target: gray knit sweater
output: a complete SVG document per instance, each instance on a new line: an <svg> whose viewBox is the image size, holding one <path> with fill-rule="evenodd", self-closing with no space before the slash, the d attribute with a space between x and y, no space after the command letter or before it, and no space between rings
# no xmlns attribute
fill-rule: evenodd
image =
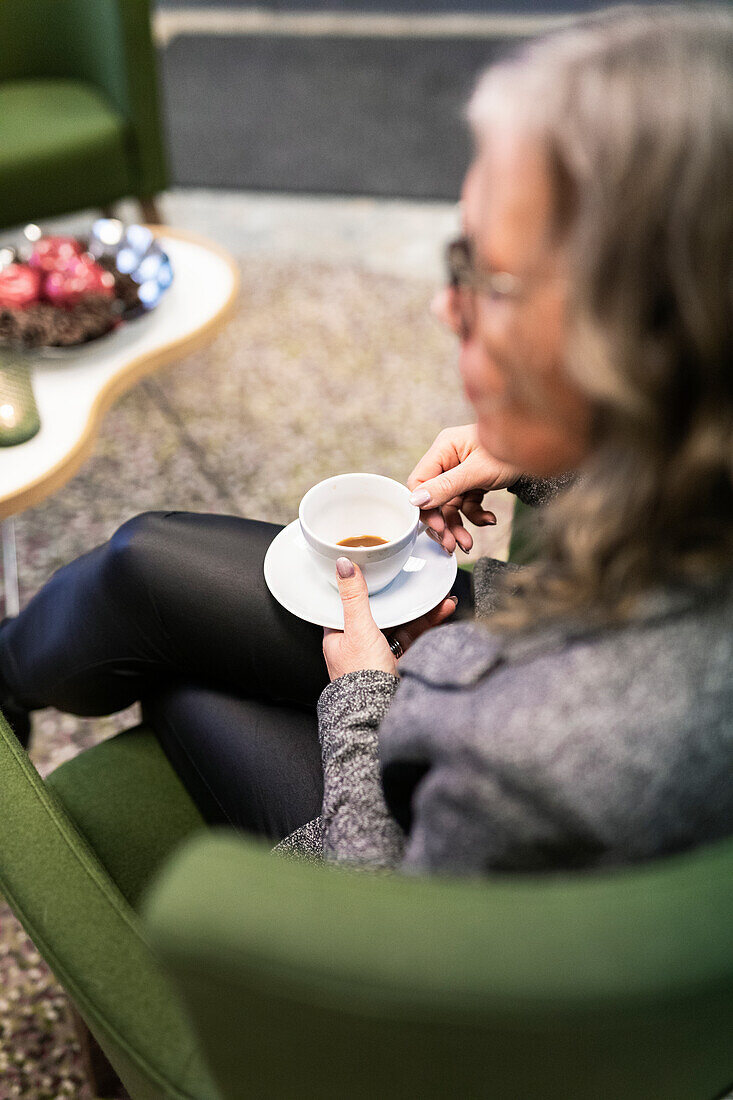
<svg viewBox="0 0 733 1100"><path fill-rule="evenodd" d="M486 622L504 563L482 558L473 574L478 622L449 624L425 633L401 660L399 678L375 670L345 674L325 688L317 705L325 781L322 816L279 844L280 851L355 865L423 873L478 874L490 871L551 870L605 866L650 858L733 833L733 578L712 591L666 589L648 593L628 624L602 630L574 623L511 638L492 633ZM533 500L548 495L540 486Z"/></svg>

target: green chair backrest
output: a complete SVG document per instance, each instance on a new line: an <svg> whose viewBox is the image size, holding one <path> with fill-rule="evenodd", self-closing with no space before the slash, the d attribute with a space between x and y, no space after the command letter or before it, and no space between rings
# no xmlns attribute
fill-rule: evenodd
<svg viewBox="0 0 733 1100"><path fill-rule="evenodd" d="M126 120L134 194L145 197L154 195L168 184L168 176L161 131L156 59L150 20L150 0L0 0L0 81L39 78L70 78L87 82L102 92L108 101ZM83 201L93 201L87 194Z"/></svg>

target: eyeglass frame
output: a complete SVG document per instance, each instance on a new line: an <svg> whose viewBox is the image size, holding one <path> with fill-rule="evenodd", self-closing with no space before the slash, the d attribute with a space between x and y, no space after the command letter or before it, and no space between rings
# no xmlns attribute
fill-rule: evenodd
<svg viewBox="0 0 733 1100"><path fill-rule="evenodd" d="M486 294L496 302L520 301L525 295L529 280L524 279L505 271L482 272L477 270L475 258L475 246L471 239L464 234L448 243L445 250L445 258L447 270L446 281L449 288L453 290L468 289L472 291ZM470 320L466 318L463 310L459 327L461 339L468 339L473 331L475 320L475 304L472 300Z"/></svg>
<svg viewBox="0 0 733 1100"><path fill-rule="evenodd" d="M487 272L480 272L476 269L474 244L468 236L463 235L447 243L445 254L447 273L447 283L453 290L463 286L499 297L517 297L523 285L521 279L505 271Z"/></svg>

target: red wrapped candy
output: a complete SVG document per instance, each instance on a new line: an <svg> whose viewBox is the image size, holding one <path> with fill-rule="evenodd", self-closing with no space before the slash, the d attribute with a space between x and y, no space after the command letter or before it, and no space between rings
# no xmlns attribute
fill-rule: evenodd
<svg viewBox="0 0 733 1100"><path fill-rule="evenodd" d="M65 269L74 259L83 253L84 247L76 239L69 237L51 236L42 238L36 242L29 260L30 266L45 274Z"/></svg>
<svg viewBox="0 0 733 1100"><path fill-rule="evenodd" d="M114 296L115 281L112 273L105 270L90 257L85 255L79 255L62 270L53 271L47 275L43 285L44 296L54 305L71 310L86 297L93 295L109 298Z"/></svg>
<svg viewBox="0 0 733 1100"><path fill-rule="evenodd" d="M12 263L0 271L0 308L24 308L33 304L38 301L41 291L41 274L26 264Z"/></svg>

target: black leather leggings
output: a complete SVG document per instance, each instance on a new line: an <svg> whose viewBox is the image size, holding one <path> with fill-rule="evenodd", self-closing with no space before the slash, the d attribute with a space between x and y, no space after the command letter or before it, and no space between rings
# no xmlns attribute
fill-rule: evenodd
<svg viewBox="0 0 733 1100"><path fill-rule="evenodd" d="M169 760L209 824L227 824L277 840L321 812L322 774L314 705L328 678L322 651L322 629L292 616L268 593L263 574L264 554L280 527L238 517L180 512L151 512L130 519L107 542L57 571L16 619L6 621L0 630L0 674L8 693L28 709L50 706L82 716L111 714L142 699L144 719L151 724ZM453 590L459 597L458 616L472 616L470 577L460 571Z"/></svg>

